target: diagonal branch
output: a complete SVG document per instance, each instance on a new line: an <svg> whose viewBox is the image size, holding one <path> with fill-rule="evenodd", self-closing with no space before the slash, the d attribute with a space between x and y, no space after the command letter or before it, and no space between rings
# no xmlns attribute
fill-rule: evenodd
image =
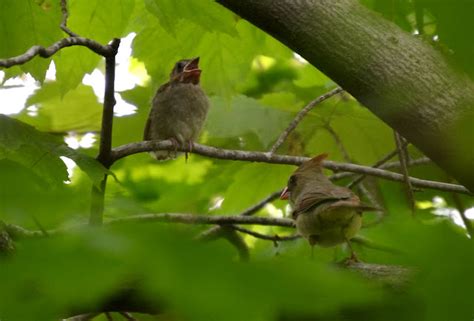
<svg viewBox="0 0 474 321"><path fill-rule="evenodd" d="M372 167L377 168L384 168L383 165L385 164L391 159L398 154L398 149L394 150L383 157L373 165L372 166ZM361 175L357 177L357 178L347 185L348 188L351 188L357 185L364 180L366 176L365 175ZM407 141L403 141L403 146L407 146L408 142ZM401 163L397 163L398 166Z"/></svg>
<svg viewBox="0 0 474 321"><path fill-rule="evenodd" d="M282 193L283 189L281 189L269 195L262 200L256 204L248 208L239 214L239 216L250 216L256 213L261 209L267 204L278 198L281 193ZM214 239L221 235L222 226L214 226L200 233L197 237L197 239L208 240ZM231 226L231 228L236 228L235 226Z"/></svg>
<svg viewBox="0 0 474 321"><path fill-rule="evenodd" d="M409 201L409 205L413 215L414 214L415 208L415 199L412 185L409 178L408 165L408 152L403 138L398 132L394 131L394 135L400 162L401 166L401 169L405 183L407 196Z"/></svg>
<svg viewBox="0 0 474 321"><path fill-rule="evenodd" d="M333 139L338 147L339 148L344 160L347 162L354 163L353 159L352 159L344 145L341 139L337 133L328 122L326 125L325 123L325 128L333 138ZM364 195L369 201L372 204L376 207L381 208L382 208L379 203L372 194L366 187L363 183L358 188L360 194Z"/></svg>
<svg viewBox="0 0 474 321"><path fill-rule="evenodd" d="M271 154L267 152L249 151L222 149L195 143L191 152L188 147L180 146L176 149L179 151L192 153L213 158L265 163L295 165L298 166L311 158L306 157ZM331 161L323 161L322 166L327 169L337 172L344 171L373 176L382 178L393 181L404 182L403 175L385 170L371 167L347 163L342 163ZM145 141L123 145L112 149L111 163L112 163L124 157L134 154L158 150L176 150L172 141L166 140L164 141ZM464 186L441 182L425 180L411 177L409 179L413 186L421 188L426 188L472 195Z"/></svg>
<svg viewBox="0 0 474 321"><path fill-rule="evenodd" d="M68 8L67 7L67 0L61 0L60 3L62 15L62 20L60 24L60 28L67 34L71 37L79 37L79 35L70 30L67 26L67 20L69 16Z"/></svg>
<svg viewBox="0 0 474 321"><path fill-rule="evenodd" d="M289 135L297 126L308 112L316 106L325 100L343 91L339 86L331 91L315 99L305 106L296 116L289 125L279 137L271 148L269 152L274 154L276 151L283 143Z"/></svg>

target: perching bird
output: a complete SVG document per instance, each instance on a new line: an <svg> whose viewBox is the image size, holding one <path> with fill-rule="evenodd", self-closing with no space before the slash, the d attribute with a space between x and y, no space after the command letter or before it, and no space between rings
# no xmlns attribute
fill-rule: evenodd
<svg viewBox="0 0 474 321"><path fill-rule="evenodd" d="M144 140L172 140L176 146L188 146L191 150L193 142L198 138L205 121L209 107L209 101L206 95L199 85L201 72L198 65L199 61L199 57L196 58L180 60L175 65L171 72L169 81L161 86L157 91L153 99L152 106L146 125L144 133ZM157 160L165 160L176 157L177 153L170 151L155 151L151 153Z"/></svg>
<svg viewBox="0 0 474 321"><path fill-rule="evenodd" d="M347 188L335 185L323 174L321 163L328 155L321 154L302 164L290 177L287 186L281 194L280 199L288 199L293 209L292 214L297 230L301 236L307 239L312 247L316 244L324 247L337 245L346 242L351 250L351 259L357 261L357 258L352 248L350 241L360 229L362 221L361 217L362 211L372 211L378 209L362 204L357 195Z"/></svg>

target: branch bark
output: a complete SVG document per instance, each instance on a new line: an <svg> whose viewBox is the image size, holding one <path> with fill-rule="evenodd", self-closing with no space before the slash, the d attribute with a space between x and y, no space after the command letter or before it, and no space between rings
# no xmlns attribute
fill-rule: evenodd
<svg viewBox="0 0 474 321"><path fill-rule="evenodd" d="M120 39L114 39L110 45L114 50L106 59L105 84L101 131L99 152L97 159L104 167L109 168L111 165L112 157L111 153L112 139L112 132L115 101L114 93L115 75L115 59L120 43ZM92 186L91 195L91 210L89 223L92 225L101 225L103 221L104 201L106 184L107 182L107 174L105 174L99 186Z"/></svg>
<svg viewBox="0 0 474 321"><path fill-rule="evenodd" d="M191 152L188 147L177 147L178 151L193 153L219 159L237 160L244 161L294 165L298 166L309 159L308 157L281 155L272 154L267 152L249 151L221 149L195 143ZM323 161L323 167L336 172L345 171L374 176L394 181L404 182L403 175L385 170L360 165L330 161ZM112 149L111 161L112 163L126 156L138 153L156 150L175 150L176 148L171 141L144 141L142 142L132 143ZM410 177L411 184L416 187L433 189L467 194L471 194L466 188L460 185L424 180Z"/></svg>
<svg viewBox="0 0 474 321"><path fill-rule="evenodd" d="M474 121L474 84L465 76L459 75L435 49L364 7L355 0L279 0L218 0L216 1L270 34L294 50L327 75L368 108L377 116L421 150L437 164L469 189L474 192L474 171L469 170L474 162L474 149L468 148L472 135L471 125Z"/></svg>

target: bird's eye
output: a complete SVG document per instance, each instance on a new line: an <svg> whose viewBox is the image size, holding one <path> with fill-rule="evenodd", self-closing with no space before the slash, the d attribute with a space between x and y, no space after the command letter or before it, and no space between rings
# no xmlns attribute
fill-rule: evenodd
<svg viewBox="0 0 474 321"><path fill-rule="evenodd" d="M290 189L290 190L294 188L296 184L297 179L296 176L291 176L289 179L288 183L287 187L288 185L288 189Z"/></svg>
<svg viewBox="0 0 474 321"><path fill-rule="evenodd" d="M181 61L179 62L178 62L176 66L177 68L177 70L178 72L182 72L186 64L185 62Z"/></svg>

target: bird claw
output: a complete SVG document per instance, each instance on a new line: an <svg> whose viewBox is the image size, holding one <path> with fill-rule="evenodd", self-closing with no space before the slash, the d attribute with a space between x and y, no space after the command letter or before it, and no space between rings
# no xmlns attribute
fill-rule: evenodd
<svg viewBox="0 0 474 321"><path fill-rule="evenodd" d="M188 151L185 151L185 161L187 164L188 157L188 153L191 153L193 150L194 145L193 141L188 141L187 143Z"/></svg>

